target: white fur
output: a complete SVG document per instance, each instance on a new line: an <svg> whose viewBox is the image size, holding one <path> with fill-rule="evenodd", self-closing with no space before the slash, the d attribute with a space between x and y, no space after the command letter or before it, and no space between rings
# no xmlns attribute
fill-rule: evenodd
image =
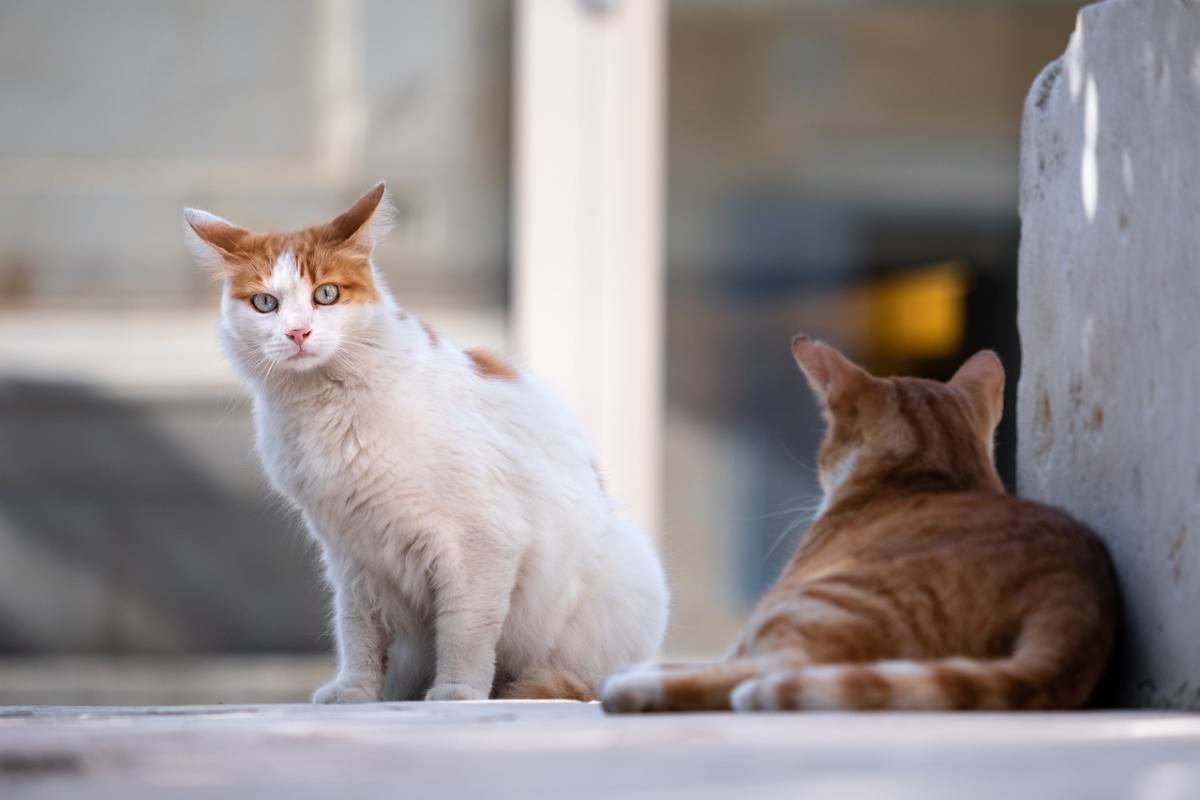
<svg viewBox="0 0 1200 800"><path fill-rule="evenodd" d="M663 670L655 665L645 664L618 672L608 677L598 691L598 696L605 709L610 712L636 712L654 709L662 702L662 686Z"/></svg>
<svg viewBox="0 0 1200 800"><path fill-rule="evenodd" d="M774 702L768 699L769 693L764 685L765 678L758 677L745 680L735 687L730 696L730 704L732 709L737 712L761 711L774 710Z"/></svg>
<svg viewBox="0 0 1200 800"><path fill-rule="evenodd" d="M313 696L318 703L379 700L383 686L382 654L393 641L407 651L404 696L434 699L488 698L496 675L517 679L540 667L562 670L591 686L619 666L649 658L660 645L667 619L667 593L661 566L647 536L617 514L592 468L592 454L577 423L545 389L523 372L515 382L480 376L467 356L443 339L434 345L415 319L402 317L377 273L378 304L315 305L290 253L280 258L265 289L279 298L279 311L263 314L224 291L220 328L222 345L253 394L258 448L271 483L300 510L312 536L319 543L334 598L339 669L335 680ZM285 331L299 323L312 327L302 359Z"/></svg>
<svg viewBox="0 0 1200 800"><path fill-rule="evenodd" d="M221 266L222 260L220 252L197 234L193 226L218 225L233 227L227 220L203 210L191 208L185 208L183 230L185 244L197 260L207 268L216 269Z"/></svg>
<svg viewBox="0 0 1200 800"><path fill-rule="evenodd" d="M794 692L783 705L789 708L826 711L844 709L848 702L842 682L847 666L839 664L806 666L798 670L774 672L745 681L737 686L731 694L731 705L735 711L768 711L781 709L781 689L785 683L795 684ZM946 696L929 677L929 667L918 662L899 660L864 663L890 684L892 695L889 707L898 709L943 710L948 708ZM960 669L981 669L979 662L968 659L949 659L940 663L954 666Z"/></svg>
<svg viewBox="0 0 1200 800"><path fill-rule="evenodd" d="M730 694L730 706L736 712L759 711L781 711L781 685L795 677L796 672L782 671L768 673L758 677L748 679L738 684Z"/></svg>
<svg viewBox="0 0 1200 800"><path fill-rule="evenodd" d="M846 454L830 469L820 473L819 478L823 492L822 498L815 517L819 517L825 513L831 505L835 493L852 473L857 462L858 450L856 449Z"/></svg>
<svg viewBox="0 0 1200 800"><path fill-rule="evenodd" d="M841 680L846 668L840 665L815 665L802 669L803 680L799 683L802 696L801 707L810 710L836 710L844 707L845 701Z"/></svg>
<svg viewBox="0 0 1200 800"><path fill-rule="evenodd" d="M891 705L898 709L949 710L948 700L943 691L931 679L928 667L918 662L897 660L882 662L876 665L876 671L892 684L892 696ZM949 659L940 663L961 668L972 668L977 663L966 659Z"/></svg>
<svg viewBox="0 0 1200 800"><path fill-rule="evenodd" d="M736 711L774 711L785 707L819 711L844 709L846 700L841 685L841 678L845 670L843 665L813 665L796 670L771 672L759 677L749 679L739 684L730 695L731 707ZM799 694L791 696L788 703L781 704L784 683L796 683L794 691Z"/></svg>

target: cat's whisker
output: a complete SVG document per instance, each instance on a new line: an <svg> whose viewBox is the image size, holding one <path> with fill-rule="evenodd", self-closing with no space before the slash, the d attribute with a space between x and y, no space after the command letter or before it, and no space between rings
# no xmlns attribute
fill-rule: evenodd
<svg viewBox="0 0 1200 800"><path fill-rule="evenodd" d="M819 506L820 502L819 498L814 500L797 503L796 500L789 501L789 505L776 511L753 516L739 517L737 521L742 522L757 522L795 514L807 511L815 511Z"/></svg>
<svg viewBox="0 0 1200 800"><path fill-rule="evenodd" d="M786 444L781 438L775 439L783 451L794 464L801 467L810 473L815 475L819 472L816 467L809 464L797 456L788 448Z"/></svg>
<svg viewBox="0 0 1200 800"><path fill-rule="evenodd" d="M810 510L806 510L784 529L776 538L765 554L765 558L770 558L778 547L794 532L802 526L809 524L813 521L816 515L817 508L815 506Z"/></svg>

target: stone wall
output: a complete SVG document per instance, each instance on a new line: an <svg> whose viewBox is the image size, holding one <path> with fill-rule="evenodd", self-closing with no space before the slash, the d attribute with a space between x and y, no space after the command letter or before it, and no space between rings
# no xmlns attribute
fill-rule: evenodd
<svg viewBox="0 0 1200 800"><path fill-rule="evenodd" d="M1118 570L1126 612L1116 683L1122 704L1200 709L1200 421L1200 75L1200 4L1192 0L1111 0L1083 9L1066 53L1043 71L1026 102L1021 161L1020 329L1024 357L1018 404L1018 490L1024 496L1062 506L1094 528L1108 543Z"/></svg>

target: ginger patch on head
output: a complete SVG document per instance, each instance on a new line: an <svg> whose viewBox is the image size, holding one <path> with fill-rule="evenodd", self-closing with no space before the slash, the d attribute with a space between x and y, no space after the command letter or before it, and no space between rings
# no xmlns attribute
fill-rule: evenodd
<svg viewBox="0 0 1200 800"><path fill-rule="evenodd" d="M336 247L328 247L318 240L306 246L302 245L296 252L297 264L301 274L314 289L322 284L331 283L339 288L338 303L357 303L364 304L378 302L379 298L370 269L369 256L363 253Z"/></svg>
<svg viewBox="0 0 1200 800"><path fill-rule="evenodd" d="M380 183L364 195L349 209L330 222L287 233L253 233L207 212L185 208L185 238L198 259L215 270L229 282L231 297L248 301L254 294L268 290L274 267L285 254L289 254L299 276L313 289L327 283L338 287L337 303L375 303L380 299L369 259L375 244L386 232L391 209L386 201L384 185Z"/></svg>
<svg viewBox="0 0 1200 800"><path fill-rule="evenodd" d="M244 241L241 251L226 257L231 296L244 301L254 294L265 290L275 264L284 253L291 252L299 274L312 288L328 283L336 285L339 291L338 303L376 303L379 298L370 269L369 258L361 253L331 245L323 239L320 229L307 229L299 232L286 234L253 234Z"/></svg>
<svg viewBox="0 0 1200 800"><path fill-rule="evenodd" d="M508 381L515 381L518 376L514 368L498 356L480 348L467 349L466 354L472 361L476 372L482 377Z"/></svg>

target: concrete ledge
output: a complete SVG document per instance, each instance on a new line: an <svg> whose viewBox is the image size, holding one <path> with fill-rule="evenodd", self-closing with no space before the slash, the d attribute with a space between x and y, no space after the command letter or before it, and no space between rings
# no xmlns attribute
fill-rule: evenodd
<svg viewBox="0 0 1200 800"><path fill-rule="evenodd" d="M672 715L606 718L595 703L497 701L480 703L405 703L331 707L305 705L177 707L0 707L0 793L9 798L158 797L186 790L188 797L463 797L745 798L922 798L1125 798L1173 800L1200 796L1200 715L1136 713L1048 714L952 714Z"/></svg>
<svg viewBox="0 0 1200 800"><path fill-rule="evenodd" d="M132 706L194 704L307 703L314 689L328 681L337 668L331 655L244 655L200 656L20 656L0 657L0 706L27 706L47 704L88 706L117 704Z"/></svg>

